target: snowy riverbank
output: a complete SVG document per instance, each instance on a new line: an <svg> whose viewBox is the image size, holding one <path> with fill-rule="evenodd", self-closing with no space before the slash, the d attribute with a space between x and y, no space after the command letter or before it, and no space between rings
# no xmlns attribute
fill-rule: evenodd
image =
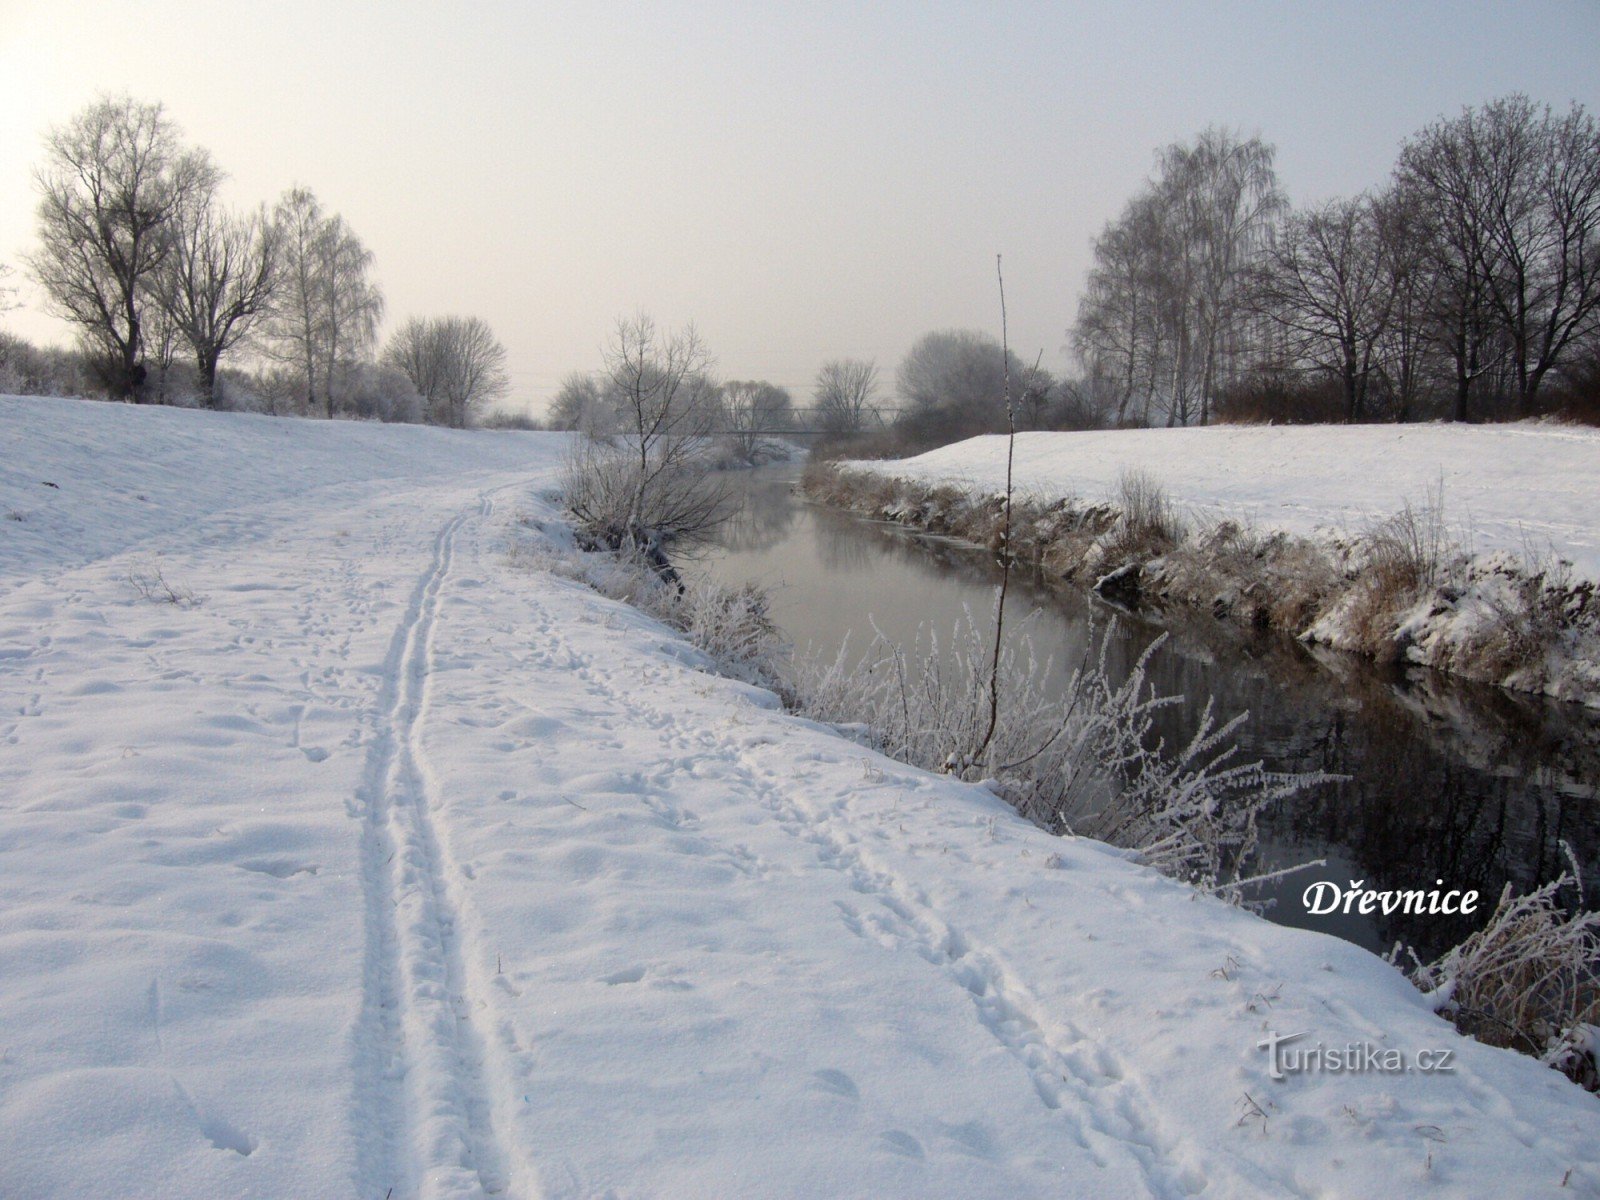
<svg viewBox="0 0 1600 1200"><path fill-rule="evenodd" d="M771 695L704 673L699 654L641 614L530 567L549 505L564 439L143 410L75 401L1 400L0 552L0 1194L23 1196L653 1196L1564 1195L1600 1189L1600 1106L1552 1070L1459 1037L1394 970L1354 947L1222 907L1093 843L1049 838L983 791L902 767L775 708ZM1450 1050L1450 1073L1304 1072L1273 1081L1264 1039L1306 1031L1298 1046L1370 1045L1406 1058Z"/></svg>
<svg viewBox="0 0 1600 1200"><path fill-rule="evenodd" d="M1600 524L1600 431L1541 424L1506 426L1218 427L1104 432L1019 434L1016 441L1017 553L1047 572L1133 598L1195 605L1244 623L1276 626L1309 640L1375 657L1405 660L1517 689L1600 706ZM905 460L843 464L810 474L811 495L867 514L988 544L997 538L1006 467L1006 438L979 437ZM1144 512L1130 522L1129 490Z"/></svg>

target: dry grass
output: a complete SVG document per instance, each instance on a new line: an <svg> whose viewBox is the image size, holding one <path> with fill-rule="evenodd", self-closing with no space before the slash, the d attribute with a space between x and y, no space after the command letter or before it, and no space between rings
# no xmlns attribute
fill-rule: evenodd
<svg viewBox="0 0 1600 1200"><path fill-rule="evenodd" d="M126 580L142 598L153 602L166 603L183 608L196 607L201 601L192 588L183 583L171 581L166 577L160 564L152 561L133 565Z"/></svg>
<svg viewBox="0 0 1600 1200"><path fill-rule="evenodd" d="M1568 911L1559 901L1560 892L1569 888L1582 893L1575 863L1571 871L1525 895L1513 896L1508 883L1485 927L1434 963L1416 968L1412 979L1461 1030L1491 1044L1510 1047L1537 1057L1592 1090L1597 1090L1595 1034L1600 1033L1600 912Z"/></svg>

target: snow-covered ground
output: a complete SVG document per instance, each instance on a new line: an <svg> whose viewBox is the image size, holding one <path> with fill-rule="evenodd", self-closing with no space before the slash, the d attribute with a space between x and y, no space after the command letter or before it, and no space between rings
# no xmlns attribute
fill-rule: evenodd
<svg viewBox="0 0 1600 1200"><path fill-rule="evenodd" d="M1092 502L1112 498L1123 470L1142 470L1159 482L1182 512L1245 520L1260 528L1310 536L1323 531L1361 534L1405 507L1422 508L1439 496L1446 526L1463 548L1473 553L1560 554L1585 578L1600 580L1600 430L1538 423L1508 425L1228 426L1148 430L1018 434L1014 475L1020 494L1049 501L1069 496ZM987 492L1004 490L1006 438L993 435L950 445L911 459L850 465L924 483L951 483Z"/></svg>
<svg viewBox="0 0 1600 1200"><path fill-rule="evenodd" d="M705 673L697 653L646 617L533 568L554 513L545 499L564 450L557 435L461 433L0 398L0 621L0 1197L825 1196L1568 1196L1600 1191L1600 1106L1535 1061L1460 1039L1393 970L1353 946L1223 908L1095 843L1056 840L1020 821L985 791L882 761L829 731L778 712L770 695ZM1453 1052L1453 1073L1270 1073L1263 1038L1304 1032L1307 1044Z"/></svg>

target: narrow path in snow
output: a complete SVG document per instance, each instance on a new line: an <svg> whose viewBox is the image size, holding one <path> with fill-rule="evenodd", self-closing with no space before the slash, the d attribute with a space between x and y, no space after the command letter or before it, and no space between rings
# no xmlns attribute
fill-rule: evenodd
<svg viewBox="0 0 1600 1200"><path fill-rule="evenodd" d="M724 758L734 777L759 799L787 834L813 847L819 868L842 874L859 901L835 900L843 931L914 954L947 984L971 996L971 1016L1016 1060L1041 1105L1064 1120L1064 1132L1103 1169L1113 1163L1130 1166L1150 1195L1177 1197L1199 1195L1212 1182L1185 1145L1162 1131L1162 1122L1131 1068L1060 1013L1048 1013L1022 981L1023 977L995 948L980 944L947 919L922 888L869 857L843 811L819 812L802 802L777 771L754 761L767 737L733 751L683 723L675 712L639 699L639 689L588 659L575 670L591 689L642 727L655 729L663 742L667 775L674 771L683 751Z"/></svg>
<svg viewBox="0 0 1600 1200"><path fill-rule="evenodd" d="M357 1049L357 1103L366 1110L361 1180L371 1194L399 1200L506 1195L512 1191L511 1154L497 1137L490 1063L495 1048L475 1022L475 986L461 950L459 910L451 895L453 875L435 827L438 799L423 751L421 734L428 703L435 628L460 529L475 517L486 518L494 507L487 492L474 509L457 515L438 533L429 570L420 579L391 646L379 702L379 725L365 768L361 795L364 824L362 863L367 928L361 1029Z"/></svg>

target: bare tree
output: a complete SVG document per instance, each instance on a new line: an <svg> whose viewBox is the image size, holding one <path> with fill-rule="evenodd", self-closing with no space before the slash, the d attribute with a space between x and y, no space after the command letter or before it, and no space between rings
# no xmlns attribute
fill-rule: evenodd
<svg viewBox="0 0 1600 1200"><path fill-rule="evenodd" d="M661 334L650 317L643 314L619 321L604 355L603 387L617 405L618 431L608 443L583 440L565 474L566 503L588 535L613 548L633 548L665 566L663 545L673 540L701 537L727 516L728 504L724 491L703 469L699 460L715 424L717 386L710 374L714 360L692 325L675 334Z"/></svg>
<svg viewBox="0 0 1600 1200"><path fill-rule="evenodd" d="M327 221L317 244L319 255L319 310L325 345L323 390L329 418L334 415L336 395L342 374L366 356L373 345L384 310L383 295L369 277L373 255L337 214Z"/></svg>
<svg viewBox="0 0 1600 1200"><path fill-rule="evenodd" d="M33 275L43 288L51 311L77 325L104 367L107 385L114 396L139 400L147 373L145 328L150 282L173 248L172 227L184 208L214 190L220 177L204 151L185 149L160 104L144 104L122 95L100 99L47 137L47 160L35 177L41 200L38 208L40 249L28 259Z"/></svg>
<svg viewBox="0 0 1600 1200"><path fill-rule="evenodd" d="M1110 223L1094 243L1095 267L1091 270L1069 340L1091 377L1109 381L1115 392L1115 425L1149 424L1151 400L1157 388L1156 376L1164 345L1161 302L1162 272L1166 258L1164 212L1156 197L1147 193L1131 201L1117 221Z"/></svg>
<svg viewBox="0 0 1600 1200"><path fill-rule="evenodd" d="M276 358L297 377L306 412L314 410L322 340L318 309L317 274L319 258L316 248L324 218L318 201L309 189L297 187L286 192L276 206L273 219L280 238L280 277L278 295L268 326L269 343Z"/></svg>
<svg viewBox="0 0 1600 1200"><path fill-rule="evenodd" d="M844 434L861 432L876 414L875 402L878 386L878 368L873 361L847 358L825 362L819 370L814 384L813 401L821 428L830 434Z"/></svg>
<svg viewBox="0 0 1600 1200"><path fill-rule="evenodd" d="M1164 168L1169 185L1175 187L1185 245L1184 268L1192 298L1193 356L1198 372L1199 422L1208 424L1213 400L1229 374L1235 336L1248 304L1247 284L1255 261L1265 248L1275 220L1288 206L1273 169L1274 149L1257 137L1242 139L1215 126L1201 133L1194 147L1169 147Z"/></svg>
<svg viewBox="0 0 1600 1200"><path fill-rule="evenodd" d="M317 199L307 188L294 188L282 197L272 218L279 231L280 279L268 332L276 356L299 373L308 412L317 406L319 389L327 417L335 416L340 377L371 348L384 307L382 295L369 276L373 258L340 215L325 216Z"/></svg>
<svg viewBox="0 0 1600 1200"><path fill-rule="evenodd" d="M618 425L616 404L604 394L600 379L593 373L574 371L564 378L550 406L549 425L551 429L581 432L593 438L603 438L615 432Z"/></svg>
<svg viewBox="0 0 1600 1200"><path fill-rule="evenodd" d="M1194 143L1169 146L1158 157L1158 176L1095 241L1096 262L1070 339L1090 374L1117 381L1117 423L1149 422L1160 409L1168 425L1208 422L1217 397L1242 368L1249 331L1250 279L1286 204L1273 169L1273 149L1258 138L1245 139L1216 128L1205 130Z"/></svg>
<svg viewBox="0 0 1600 1200"><path fill-rule="evenodd" d="M430 420L458 428L465 428L474 412L509 389L505 350L484 321L476 317L412 318L393 333L384 351L383 362L405 373L425 402Z"/></svg>
<svg viewBox="0 0 1600 1200"><path fill-rule="evenodd" d="M1401 154L1400 175L1432 213L1454 274L1468 285L1457 290L1479 310L1487 308L1507 339L1520 413L1533 413L1542 381L1569 348L1592 330L1600 307L1600 166L1600 128L1579 104L1560 117L1519 93L1435 124L1410 141Z"/></svg>
<svg viewBox="0 0 1600 1200"><path fill-rule="evenodd" d="M429 416L445 408L444 359L439 340L435 335L435 323L431 319L410 317L390 335L381 356L383 365L402 372L413 386Z"/></svg>
<svg viewBox="0 0 1600 1200"><path fill-rule="evenodd" d="M445 375L445 395L452 426L464 429L472 415L492 400L504 395L511 384L506 369L507 353L486 322L477 317L439 319L440 335L449 350Z"/></svg>
<svg viewBox="0 0 1600 1200"><path fill-rule="evenodd" d="M1475 382L1505 366L1520 414L1536 412L1540 387L1549 372L1593 334L1600 314L1600 176L1600 125L1578 104L1561 116L1517 94L1431 125L1404 146L1395 175L1425 221L1438 271L1434 319L1438 338L1455 367L1455 417L1466 419Z"/></svg>
<svg viewBox="0 0 1600 1200"><path fill-rule="evenodd" d="M1347 422L1366 419L1368 395L1380 365L1380 355L1393 312L1394 294L1381 223L1373 200L1364 196L1351 200L1338 200L1292 215L1282 226L1269 260L1259 275L1258 294L1268 315L1288 331L1295 350L1318 369L1340 380Z"/></svg>
<svg viewBox="0 0 1600 1200"><path fill-rule="evenodd" d="M267 310L277 283L277 229L263 211L241 217L222 211L210 193L194 197L176 223L171 250L155 278L155 290L165 314L193 350L201 399L207 407L215 407L217 370L222 355L246 338Z"/></svg>
<svg viewBox="0 0 1600 1200"><path fill-rule="evenodd" d="M792 419L793 400L787 390L765 381L729 381L721 386L720 398L724 427L723 433L736 454L747 462L754 463L758 461L763 436L783 429Z"/></svg>

